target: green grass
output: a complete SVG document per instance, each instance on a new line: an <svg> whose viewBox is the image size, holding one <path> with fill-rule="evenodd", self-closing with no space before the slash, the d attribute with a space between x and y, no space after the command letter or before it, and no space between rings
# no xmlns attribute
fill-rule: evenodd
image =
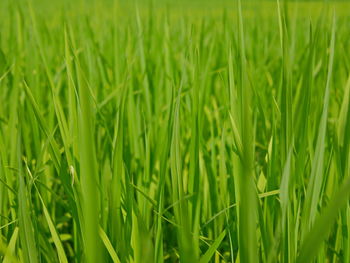
<svg viewBox="0 0 350 263"><path fill-rule="evenodd" d="M134 3L105 0L77 1L1 0L0 8L0 262L133 262L137 263L206 262L350 262L350 24L350 2L248 1L191 2L147 1Z"/></svg>

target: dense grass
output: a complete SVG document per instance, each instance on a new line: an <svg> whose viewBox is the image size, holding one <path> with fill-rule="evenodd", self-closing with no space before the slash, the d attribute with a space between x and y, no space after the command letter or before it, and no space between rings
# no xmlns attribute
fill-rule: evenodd
<svg viewBox="0 0 350 263"><path fill-rule="evenodd" d="M346 14L349 3L288 3L281 1L254 3L227 2L185 5L181 4L118 4L112 1L58 1L49 5L43 1L19 1L3 0L0 5L0 260L4 262L201 262L350 262L350 110L350 13Z"/></svg>

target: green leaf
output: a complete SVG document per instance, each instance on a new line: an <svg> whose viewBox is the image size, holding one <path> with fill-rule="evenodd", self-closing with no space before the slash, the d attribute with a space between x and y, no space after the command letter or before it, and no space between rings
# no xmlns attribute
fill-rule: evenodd
<svg viewBox="0 0 350 263"><path fill-rule="evenodd" d="M218 248L225 237L226 235L226 230L224 230L214 241L204 255L200 258L199 263L206 263L210 262L210 260L214 254L215 252Z"/></svg>
<svg viewBox="0 0 350 263"><path fill-rule="evenodd" d="M112 245L108 237L104 231L100 226L99 228L99 235L102 241L108 252L114 263L120 263L120 261L117 254Z"/></svg>
<svg viewBox="0 0 350 263"><path fill-rule="evenodd" d="M15 251L18 234L19 230L17 226L14 230L9 243L7 247L6 252L3 259L3 263L11 263L18 262L18 261L15 256Z"/></svg>
<svg viewBox="0 0 350 263"><path fill-rule="evenodd" d="M339 215L340 210L348 203L350 195L350 176L348 175L344 182L332 198L326 208L322 212L316 219L314 224L310 231L307 234L301 246L299 255L297 259L297 263L311 262L316 256L322 244L329 234L331 229Z"/></svg>

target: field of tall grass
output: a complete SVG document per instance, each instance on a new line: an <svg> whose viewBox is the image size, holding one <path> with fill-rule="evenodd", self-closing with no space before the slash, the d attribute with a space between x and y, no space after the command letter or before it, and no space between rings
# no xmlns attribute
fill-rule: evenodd
<svg viewBox="0 0 350 263"><path fill-rule="evenodd" d="M152 1L134 2L89 0L85 1L0 0L0 261L5 263L18 262L158 263L259 262L350 262L350 2L321 1L317 2L277 1L255 2L241 0L193 2Z"/></svg>

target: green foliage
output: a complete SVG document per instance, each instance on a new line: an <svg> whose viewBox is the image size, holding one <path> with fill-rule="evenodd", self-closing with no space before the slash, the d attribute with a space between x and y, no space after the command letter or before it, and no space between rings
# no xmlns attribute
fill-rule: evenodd
<svg viewBox="0 0 350 263"><path fill-rule="evenodd" d="M122 1L49 1L34 0L22 1L2 0L0 7L0 262L115 262L119 263L206 262L350 262L350 44L348 3L307 3L278 0L259 3L252 1L208 1L201 3L142 1L132 4Z"/></svg>

